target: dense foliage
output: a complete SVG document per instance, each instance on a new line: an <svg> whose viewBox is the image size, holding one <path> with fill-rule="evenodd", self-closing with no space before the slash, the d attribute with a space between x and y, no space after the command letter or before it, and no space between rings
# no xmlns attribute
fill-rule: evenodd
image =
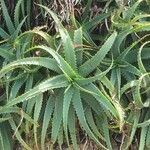
<svg viewBox="0 0 150 150"><path fill-rule="evenodd" d="M141 150L150 149L150 66L150 8L150 0L132 0L128 1L118 0L84 0L65 1L57 0L37 0L32 1L28 0L0 0L0 150L25 149L31 150L59 149L63 149L68 148L77 150L82 149L104 149L113 150L118 148L122 150L131 149Z"/></svg>

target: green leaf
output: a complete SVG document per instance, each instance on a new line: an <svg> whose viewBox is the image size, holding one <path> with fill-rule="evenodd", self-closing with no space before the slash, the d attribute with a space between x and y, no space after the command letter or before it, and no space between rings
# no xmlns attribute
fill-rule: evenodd
<svg viewBox="0 0 150 150"><path fill-rule="evenodd" d="M112 103L113 103L112 100L107 99L107 97L105 97L101 91L93 84L91 84L93 83L89 84L85 86L81 87L82 86L77 85L78 89L79 87L81 91L91 94L94 98L95 97L98 102L100 102L100 104L106 108L104 109L108 109L116 118L117 116L117 112Z"/></svg>
<svg viewBox="0 0 150 150"><path fill-rule="evenodd" d="M148 130L148 126L146 126L142 125L141 133L140 137L139 150L144 150L145 148L146 141L146 137ZM145 122L148 118L149 120L149 112L148 110L144 116L144 120Z"/></svg>
<svg viewBox="0 0 150 150"><path fill-rule="evenodd" d="M133 14L134 16L135 11L138 6L143 0L138 0L132 7L128 7L130 8L125 12L125 15L124 17L128 22L131 18L132 20Z"/></svg>
<svg viewBox="0 0 150 150"><path fill-rule="evenodd" d="M109 90L111 95L113 95L113 94L115 90L115 88L111 82L107 77L108 76L104 76L100 79L100 83L101 81L103 85ZM97 69L96 75L100 74L101 73L103 72L99 69Z"/></svg>
<svg viewBox="0 0 150 150"><path fill-rule="evenodd" d="M31 35L33 34L34 36L34 34L42 37L47 43L51 48L55 48L54 47L53 37L51 36L47 33L42 31L38 28L34 28L33 30L26 31L19 35L16 39L16 41L20 39L26 35L32 36Z"/></svg>
<svg viewBox="0 0 150 150"><path fill-rule="evenodd" d="M35 122L38 122L40 114L42 107L43 98L43 94L38 95L36 97L36 101L34 111L33 117ZM37 130L37 126L34 125L34 133L35 145L37 149L39 149L38 144Z"/></svg>
<svg viewBox="0 0 150 150"><path fill-rule="evenodd" d="M95 75L95 76L87 78L82 78L76 79L76 82L80 85L85 85L93 82L97 80L101 80L112 68L113 64L113 60L109 68L106 70L102 72L100 72L100 73Z"/></svg>
<svg viewBox="0 0 150 150"><path fill-rule="evenodd" d="M10 37L9 34L0 27L0 37L2 37L4 39L8 39Z"/></svg>
<svg viewBox="0 0 150 150"><path fill-rule="evenodd" d="M0 109L0 111L6 108L10 107L19 103L22 102L26 101L40 94L40 93L44 93L44 92L49 90L54 89L60 88L68 86L68 84L69 84L64 75L60 75L56 76L52 78L48 79L45 81L36 86L27 92L16 98L9 101L4 107Z"/></svg>
<svg viewBox="0 0 150 150"><path fill-rule="evenodd" d="M33 74L30 75L28 76L28 80L26 81L26 83L25 83L25 92L26 92L31 89L33 85ZM28 102L27 101L23 102L22 106L23 110L27 110L28 113L28 107L27 106L28 105ZM26 107L27 107L27 108Z"/></svg>
<svg viewBox="0 0 150 150"><path fill-rule="evenodd" d="M128 63L129 62L124 62L124 65L126 65L126 67L121 68L122 72L126 71L140 77L142 74L142 72L134 66L133 65Z"/></svg>
<svg viewBox="0 0 150 150"><path fill-rule="evenodd" d="M134 137L136 132L138 123L140 118L140 110L136 110L131 113L134 113L134 117L133 121L134 121L132 125L131 135L130 133L129 138L127 145L126 143L125 149L128 149L133 140Z"/></svg>
<svg viewBox="0 0 150 150"><path fill-rule="evenodd" d="M150 125L148 128L146 140L146 147L149 148L150 148Z"/></svg>
<svg viewBox="0 0 150 150"><path fill-rule="evenodd" d="M83 11L82 17L84 20L82 21L89 19L88 15L89 13L90 7L91 9L92 0L88 0L86 4L85 9Z"/></svg>
<svg viewBox="0 0 150 150"><path fill-rule="evenodd" d="M83 42L82 37L83 39L82 27L78 28L80 29L75 30L74 35L74 42L76 54L77 64L79 67L82 63L83 59Z"/></svg>
<svg viewBox="0 0 150 150"><path fill-rule="evenodd" d="M17 27L15 31L11 36L10 38L13 40L18 36L19 32L21 32L21 29L26 20L27 17L25 17Z"/></svg>
<svg viewBox="0 0 150 150"><path fill-rule="evenodd" d="M20 89L26 80L27 79L25 75L24 77L18 80L14 81L14 85L13 83L10 93L9 99L14 99L17 95Z"/></svg>
<svg viewBox="0 0 150 150"><path fill-rule="evenodd" d="M138 83L134 90L133 91L133 97L135 104L137 108L149 107L150 101L149 103L149 99L145 99L147 100L143 102L140 90L141 88L142 81L147 77L145 76L150 74L148 73L143 75L142 75L138 81Z"/></svg>
<svg viewBox="0 0 150 150"><path fill-rule="evenodd" d="M99 65L106 55L110 50L116 38L117 34L115 31L107 40L100 49L91 59L87 60L84 64L79 67L79 73L83 75L84 76L86 76L90 73L97 67L99 66Z"/></svg>
<svg viewBox="0 0 150 150"><path fill-rule="evenodd" d="M54 107L54 97L52 96L50 96L47 102L44 114L44 117L42 125L41 140L41 146L42 150L45 150L44 144L45 142L46 134L50 120L51 119Z"/></svg>
<svg viewBox="0 0 150 150"><path fill-rule="evenodd" d="M69 87L65 90L63 104L63 125L64 129L67 142L68 146L69 146L68 131L68 127L67 129L68 123L68 115L69 109L73 95L74 91L74 89L71 85L71 87Z"/></svg>
<svg viewBox="0 0 150 150"><path fill-rule="evenodd" d="M102 127L104 135L104 136L106 143L107 146L109 150L114 150L112 149L111 140L110 142L111 138L110 140L109 127L107 117L103 115L104 116L103 119Z"/></svg>
<svg viewBox="0 0 150 150"><path fill-rule="evenodd" d="M63 72L69 80L73 80L70 78L74 77L78 77L79 76L71 67L59 54L49 47L45 46L37 46L33 47L27 51L30 51L34 49L41 49L46 51L51 55L52 55L54 59L55 59L58 64L58 65Z"/></svg>
<svg viewBox="0 0 150 150"><path fill-rule="evenodd" d="M81 100L79 89L76 88L75 92L74 90L73 101L72 99L74 107L80 123L81 125L85 130L90 137L100 146L105 149L107 149L106 147L102 145L98 139L93 133L89 127L86 120L83 107Z"/></svg>
<svg viewBox="0 0 150 150"><path fill-rule="evenodd" d="M60 149L62 149L62 146L64 141L63 130L63 126L60 126L60 128L58 138L58 144Z"/></svg>
<svg viewBox="0 0 150 150"><path fill-rule="evenodd" d="M0 124L0 149L3 150L12 150L13 146L12 139L10 132L10 129L7 128L11 127L7 124L3 123L4 124Z"/></svg>
<svg viewBox="0 0 150 150"><path fill-rule="evenodd" d="M89 21L84 24L83 27L84 28L87 30L89 30L94 27L100 23L101 23L101 21L109 17L111 13L109 12L110 13L105 13L98 15Z"/></svg>
<svg viewBox="0 0 150 150"><path fill-rule="evenodd" d="M73 148L76 150L78 150L77 140L76 133L76 128L75 124L76 124L75 112L73 106L71 105L69 110L68 119L68 126L71 139L71 140L73 144Z"/></svg>
<svg viewBox="0 0 150 150"><path fill-rule="evenodd" d="M148 132L148 127L143 127L141 131L140 140L139 146L139 150L144 150L145 146L146 138L147 130Z"/></svg>
<svg viewBox="0 0 150 150"><path fill-rule="evenodd" d="M9 49L0 48L0 56L6 59L11 60L15 58L15 55L11 52L7 50Z"/></svg>
<svg viewBox="0 0 150 150"><path fill-rule="evenodd" d="M13 34L15 32L15 28L11 19L8 13L8 11L6 6L4 0L0 0L3 14L4 18L6 22L7 27L10 34Z"/></svg>
<svg viewBox="0 0 150 150"><path fill-rule="evenodd" d="M17 28L19 24L20 10L21 5L23 1L24 0L18 0L18 1L15 7L14 13L14 17L15 27Z"/></svg>
<svg viewBox="0 0 150 150"><path fill-rule="evenodd" d="M52 130L51 139L53 144L55 143L58 137L62 121L63 117L63 113L62 115L63 109L63 98L62 96L64 92L63 90L60 90L59 93L55 93L57 94L57 96L55 100L55 106L53 115Z"/></svg>
<svg viewBox="0 0 150 150"><path fill-rule="evenodd" d="M95 123L95 121L90 107L88 106L85 111L85 115L88 123L92 130L95 135L105 141L104 137L101 135ZM96 110L96 107L95 108Z"/></svg>
<svg viewBox="0 0 150 150"><path fill-rule="evenodd" d="M122 128L124 121L124 114L123 110L121 106L118 102L113 100L110 98L108 99L95 85L91 83L92 84L87 85L82 87L78 85L76 85L79 89L80 87L80 90L90 94L103 106L104 106L104 109L108 110L114 117L119 119L119 123L120 129Z"/></svg>
<svg viewBox="0 0 150 150"><path fill-rule="evenodd" d="M16 68L21 68L22 66L29 65L33 65L42 66L55 71L59 73L61 72L55 60L49 58L41 57L28 57L30 58L26 58L22 59L12 62L9 64L3 67L0 71L0 78L1 78L7 73Z"/></svg>
<svg viewBox="0 0 150 150"><path fill-rule="evenodd" d="M84 101L89 107L90 105L90 107L92 110L93 111L98 115L102 113L103 113L102 107L99 102L100 101L95 100L95 99L92 95L85 92L82 92L81 90L81 98L83 99L83 103Z"/></svg>
<svg viewBox="0 0 150 150"><path fill-rule="evenodd" d="M147 73L147 72L143 64L141 56L142 51L144 47L150 43L150 41L148 41L143 44L142 45L139 50L137 57L138 65L140 70L142 74Z"/></svg>
<svg viewBox="0 0 150 150"><path fill-rule="evenodd" d="M76 57L74 49L74 46L72 41L70 37L68 32L67 31L63 26L56 15L48 8L44 6L40 5L39 6L43 8L51 15L55 22L58 27L59 32L63 43L65 55L66 60L75 71L77 69L76 66L77 68L76 63Z"/></svg>

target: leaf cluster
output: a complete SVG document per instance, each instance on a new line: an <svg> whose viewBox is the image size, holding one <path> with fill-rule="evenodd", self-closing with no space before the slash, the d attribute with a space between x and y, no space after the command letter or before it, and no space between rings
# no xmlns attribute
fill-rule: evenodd
<svg viewBox="0 0 150 150"><path fill-rule="evenodd" d="M150 76L149 70L150 48L149 34L150 26L149 19L150 15L143 9L143 6L149 7L148 2L140 0L126 4L111 0L100 2L104 5L101 10L97 9L91 12L88 8L92 8L93 2L89 0L86 2L75 1L71 4L68 3L63 9L65 17L65 21L61 19L59 15L46 6L46 1L41 1L36 6L40 12L41 18L47 23L46 19L54 20L55 28L55 32L50 34L51 27L39 26L32 29L31 12L31 3L28 1L18 0L14 9L14 17L12 17L4 0L0 0L3 22L0 26L0 125L0 149L5 150L11 150L15 144L14 138L26 149L40 149L44 150L48 147L55 149L58 145L61 150L63 146L78 150L83 137L91 140L97 145L98 149L115 149L116 142L122 150L135 146L140 150L150 149L150 94L149 90ZM76 14L75 9L77 5L78 10L84 4L84 11L79 15ZM68 27L64 21L68 22ZM64 12L65 8L69 11ZM71 13L70 9L74 12Z"/></svg>

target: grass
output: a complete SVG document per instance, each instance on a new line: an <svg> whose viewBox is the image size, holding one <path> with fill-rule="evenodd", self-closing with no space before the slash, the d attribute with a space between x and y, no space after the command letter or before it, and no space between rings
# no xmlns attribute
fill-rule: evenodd
<svg viewBox="0 0 150 150"><path fill-rule="evenodd" d="M150 24L149 19L149 1L140 0L136 1L133 0L127 3L120 3L123 1L94 1L90 0L84 1L74 1L69 3L66 1L27 1L21 0L15 1L14 5L10 5L9 1L0 0L0 61L0 149L5 150L9 150L21 148L30 150L34 149L38 150L53 149L89 149L106 149L110 150L117 149L135 149L144 150L150 148L150 94L149 90L150 74L149 63L150 55L149 48L150 44L149 37Z"/></svg>

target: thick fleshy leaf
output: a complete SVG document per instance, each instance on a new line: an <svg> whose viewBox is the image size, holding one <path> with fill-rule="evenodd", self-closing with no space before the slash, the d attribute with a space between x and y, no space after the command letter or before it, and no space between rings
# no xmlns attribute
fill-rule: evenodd
<svg viewBox="0 0 150 150"><path fill-rule="evenodd" d="M83 36L83 32L81 26L79 29L75 30L74 35L74 43L76 54L77 64L79 67L82 63L83 59L83 39L82 41Z"/></svg>
<svg viewBox="0 0 150 150"><path fill-rule="evenodd" d="M60 73L61 71L58 67L58 66L55 60L49 58L39 57L29 57L31 58L26 58L22 59L12 62L9 64L3 67L0 71L0 78L1 78L7 73L16 68L21 68L23 66L27 65L31 65L42 66L55 71Z"/></svg>
<svg viewBox="0 0 150 150"><path fill-rule="evenodd" d="M45 139L47 134L46 133L50 122L50 118L51 119L54 107L54 97L52 96L50 96L47 102L44 114L44 117L42 125L41 140L41 146L42 150L45 150L45 145L44 147Z"/></svg>
<svg viewBox="0 0 150 150"><path fill-rule="evenodd" d="M98 139L93 133L89 127L89 124L88 126L87 121L85 117L84 110L81 99L80 95L80 91L77 89L76 89L73 96L73 101L72 99L74 107L80 123L81 125L85 130L90 137L98 144L103 148L106 149L108 148L104 148L106 147L102 145Z"/></svg>
<svg viewBox="0 0 150 150"><path fill-rule="evenodd" d="M3 14L4 18L6 22L7 27L10 34L11 34L15 32L15 28L12 21L10 17L6 6L4 0L0 0Z"/></svg>
<svg viewBox="0 0 150 150"><path fill-rule="evenodd" d="M42 107L43 98L43 94L40 94L36 96L36 101L34 109L34 116L33 117L35 122L38 122L40 114ZM34 127L34 133L35 145L37 149L39 149L38 142L37 130L37 126L34 125L33 129Z"/></svg>
<svg viewBox="0 0 150 150"><path fill-rule="evenodd" d="M60 68L64 73L69 80L73 80L70 78L74 77L78 77L79 75L71 68L70 64L69 64L63 59L64 58L59 55L59 54L49 47L45 46L37 46L33 47L27 51L30 51L34 49L39 49L47 51L50 55L52 55L54 59L55 59L58 64L58 65Z"/></svg>
<svg viewBox="0 0 150 150"><path fill-rule="evenodd" d="M63 112L62 114L63 108L63 98L62 96L64 92L63 88L62 90L59 91L59 93L57 93L57 96L55 100L55 106L53 116L52 125L52 129L51 133L52 132L51 136L52 144L54 144L58 138L60 129L61 127L63 116Z"/></svg>
<svg viewBox="0 0 150 150"><path fill-rule="evenodd" d="M79 67L79 73L84 76L86 76L99 66L99 65L106 55L110 50L112 46L113 45L117 35L117 32L114 32L106 41L102 46L98 52L90 59L85 62L84 64Z"/></svg>
<svg viewBox="0 0 150 150"><path fill-rule="evenodd" d="M78 85L76 85L80 90L90 94L103 106L104 106L104 109L108 110L114 117L118 118L120 129L122 128L124 120L124 113L122 108L118 102L111 99L105 96L95 85L91 83L92 84L87 85L82 87Z"/></svg>
<svg viewBox="0 0 150 150"><path fill-rule="evenodd" d="M40 5L39 6L45 9L52 17L56 23L56 24L58 27L59 32L63 43L65 56L66 60L70 65L72 68L76 70L76 57L73 43L70 37L68 32L67 31L63 26L56 15L47 7Z"/></svg>
<svg viewBox="0 0 150 150"><path fill-rule="evenodd" d="M56 76L52 78L48 79L45 81L36 86L27 92L16 98L9 101L5 106L6 107L0 108L3 109L10 107L19 103L22 102L26 101L40 94L40 93L44 93L46 91L59 88L66 87L69 85L69 84L64 75L59 75L57 76Z"/></svg>
<svg viewBox="0 0 150 150"><path fill-rule="evenodd" d="M67 87L69 88L65 90L63 104L63 124L66 137L66 139L69 146L68 130L68 126L67 128L68 124L68 115L69 109L73 95L74 91L74 89L71 85L71 87Z"/></svg>

